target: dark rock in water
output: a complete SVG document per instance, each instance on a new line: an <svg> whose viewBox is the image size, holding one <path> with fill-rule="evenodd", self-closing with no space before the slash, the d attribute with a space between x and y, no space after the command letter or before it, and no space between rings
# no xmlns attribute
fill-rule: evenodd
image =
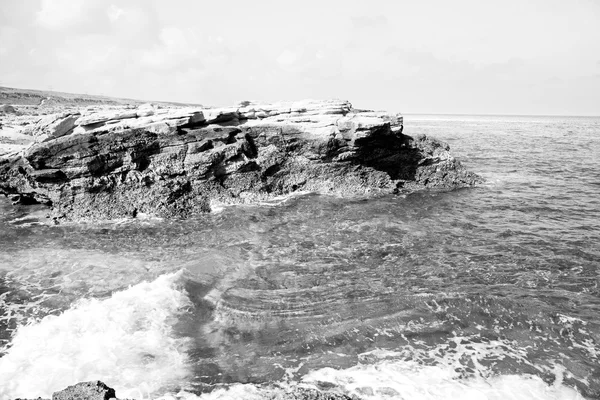
<svg viewBox="0 0 600 400"><path fill-rule="evenodd" d="M61 391L53 393L52 400L108 400L116 397L115 390L109 387L101 381L93 381L91 382L86 382L78 383Z"/></svg>
<svg viewBox="0 0 600 400"><path fill-rule="evenodd" d="M76 220L133 217L142 213L164 217L184 217L211 210L213 206L261 201L298 191L305 191L344 196L358 196L408 192L424 189L451 189L473 185L483 180L467 170L449 154L449 145L423 135L412 137L402 133L403 121L401 116L353 109L350 103L343 101L301 101L303 102L261 105L244 102L240 108L214 109L182 108L162 109L147 105L138 108L79 114L72 112L46 118L52 127L35 125L36 131L45 132L36 143L20 153L0 156L0 193L51 204L54 217Z"/></svg>

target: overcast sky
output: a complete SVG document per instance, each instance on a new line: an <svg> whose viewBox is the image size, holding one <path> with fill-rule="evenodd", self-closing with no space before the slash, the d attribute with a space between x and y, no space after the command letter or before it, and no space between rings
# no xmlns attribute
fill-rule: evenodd
<svg viewBox="0 0 600 400"><path fill-rule="evenodd" d="M239 100L275 101L308 98L340 98L350 100L355 106L407 113L531 114L600 115L600 0L436 0L402 1L398 0L290 1L245 0L241 1L163 0L0 0L0 85L15 87L96 94L133 98L192 102L210 105L230 105Z"/></svg>

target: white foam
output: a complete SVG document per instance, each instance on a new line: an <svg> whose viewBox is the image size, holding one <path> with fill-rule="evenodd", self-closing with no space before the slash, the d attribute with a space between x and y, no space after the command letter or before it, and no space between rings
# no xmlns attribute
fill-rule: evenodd
<svg viewBox="0 0 600 400"><path fill-rule="evenodd" d="M446 399L497 400L503 399L566 400L584 399L577 391L563 384L563 376L568 374L563 367L556 365L553 370L546 366L537 366L528 361L522 349L512 347L509 341L498 340L474 342L462 337L454 337L446 343L430 349L418 349L408 345L395 351L375 350L359 355L359 360L363 363L348 369L338 370L326 368L311 372L302 378L304 383L310 383L316 386L326 384L340 389L344 394L357 396L364 399L386 399L390 398L423 400ZM483 360L501 362L506 356L531 366L541 371L554 373L556 378L553 385L548 385L540 377L527 374L519 375L498 375L482 364ZM472 372L465 375L464 360L469 360L472 366Z"/></svg>
<svg viewBox="0 0 600 400"><path fill-rule="evenodd" d="M209 393L199 396L184 391L174 394L162 396L160 400L226 400L237 399L254 400L287 398L286 393L293 392L293 386L310 387L315 388L326 382L336 386L332 391L367 400L501 400L585 400L577 391L561 384L559 379L555 385L548 385L537 376L525 375L504 375L488 378L475 377L466 379L459 379L454 371L444 367L436 366L424 367L413 362L384 361L373 365L360 365L349 369L341 370L326 368L313 372L306 376L302 384L279 384L275 386L263 387L250 384L235 384L228 388L221 388Z"/></svg>
<svg viewBox="0 0 600 400"><path fill-rule="evenodd" d="M186 351L188 344L186 340L174 336L172 327L179 315L192 304L181 287L181 272L161 276L152 282L144 282L117 293L105 300L82 300L70 309L57 316L47 316L38 323L20 327L15 334L6 355L0 359L0 399L13 399L19 397L34 398L39 396L49 398L53 393L77 382L95 380L105 381L116 390L120 398L147 398L157 390L173 383L182 381L188 374Z"/></svg>
<svg viewBox="0 0 600 400"><path fill-rule="evenodd" d="M283 398L297 386L314 388L325 387L335 392L364 399L383 400L389 399L432 400L505 400L585 400L575 389L563 385L563 376L568 375L564 368L558 365L552 370L530 364L538 369L554 373L555 379L553 385L548 385L540 377L528 374L518 375L496 375L480 363L480 360L493 358L500 360L507 356L519 358L526 362L519 349L506 349L507 342L495 341L484 343L463 343L463 338L456 337L447 344L433 349L421 350L408 346L397 351L375 350L359 355L362 364L346 369L325 368L309 372L300 383L288 382L280 382L273 385L264 387L248 384L237 384L227 388L220 388L210 393L199 396L184 392L164 396L164 400L182 399L189 400L209 400ZM473 362L473 372L465 376L461 361L465 357ZM423 358L438 360L432 365L423 364Z"/></svg>
<svg viewBox="0 0 600 400"><path fill-rule="evenodd" d="M554 385L548 385L540 377L529 375L503 375L486 378L479 376L460 378L458 373L446 366L424 366L412 361L396 361L383 361L368 365L359 365L348 369L340 370L325 368L309 373L300 384L280 384L276 386L264 387L248 384L237 384L227 388L222 388L200 396L185 392L164 396L160 399L167 400L183 399L188 400L225 400L234 399L257 400L268 398L286 398L285 394L292 392L294 386L317 388L325 383L333 387L332 391L363 399L382 400L396 399L419 400L585 400L577 391L562 384L560 377Z"/></svg>
<svg viewBox="0 0 600 400"><path fill-rule="evenodd" d="M577 391L561 384L560 379L556 379L557 384L550 386L539 377L530 375L505 375L486 377L475 375L468 378L461 378L459 373L445 365L424 366L411 361L393 361L383 361L370 365L361 365L344 370L338 370L327 368L310 373L304 378L305 382L319 384L326 382L342 389L345 394L358 396L365 399L400 399L423 400L445 399L476 400L499 400L503 399L520 400L567 400L584 399Z"/></svg>
<svg viewBox="0 0 600 400"><path fill-rule="evenodd" d="M264 207L276 207L286 203L290 200L316 193L309 191L302 191L297 191L277 196L259 196L246 203L242 202L233 204L220 202L215 200L211 201L210 206L212 214L218 214L229 208L242 208L246 207L251 208L259 206Z"/></svg>

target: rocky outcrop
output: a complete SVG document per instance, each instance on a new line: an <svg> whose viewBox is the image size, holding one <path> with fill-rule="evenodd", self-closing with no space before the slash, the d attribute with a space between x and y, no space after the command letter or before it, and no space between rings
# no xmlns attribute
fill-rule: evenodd
<svg viewBox="0 0 600 400"><path fill-rule="evenodd" d="M246 102L231 108L163 108L146 105L99 111L82 110L47 116L29 130L36 142L21 152L0 156L0 193L12 196L18 202L51 204L54 217L74 220L134 217L140 213L166 217L182 217L209 211L216 205L255 202L298 191L306 191L346 196L355 196L407 192L423 189L450 189L473 185L481 181L480 177L467 171L450 155L448 145L429 137L404 135L402 116L354 109L347 101L303 101L265 105Z"/></svg>
<svg viewBox="0 0 600 400"><path fill-rule="evenodd" d="M116 397L115 390L109 387L101 381L92 381L90 382L84 382L76 384L58 392L53 393L52 400L108 400Z"/></svg>
<svg viewBox="0 0 600 400"><path fill-rule="evenodd" d="M265 399L292 400L361 400L353 395L352 397L339 393L324 391L310 387L292 386L284 390L282 388L265 386L262 391ZM89 382L83 382L70 386L63 390L53 393L52 400L106 400L113 399L117 400L115 390L109 387L101 381L93 381ZM37 400L46 400L39 397ZM15 399L18 400L26 400L24 399Z"/></svg>

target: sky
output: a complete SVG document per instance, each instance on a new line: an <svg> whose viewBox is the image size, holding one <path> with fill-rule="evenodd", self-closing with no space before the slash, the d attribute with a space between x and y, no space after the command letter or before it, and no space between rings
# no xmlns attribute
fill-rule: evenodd
<svg viewBox="0 0 600 400"><path fill-rule="evenodd" d="M355 107L408 113L555 115L600 115L600 0L383 0L317 0L290 1L248 0L241 1L167 0L0 0L0 86L94 94L148 100L175 101L227 106L243 100L266 101L337 98L351 101Z"/></svg>

